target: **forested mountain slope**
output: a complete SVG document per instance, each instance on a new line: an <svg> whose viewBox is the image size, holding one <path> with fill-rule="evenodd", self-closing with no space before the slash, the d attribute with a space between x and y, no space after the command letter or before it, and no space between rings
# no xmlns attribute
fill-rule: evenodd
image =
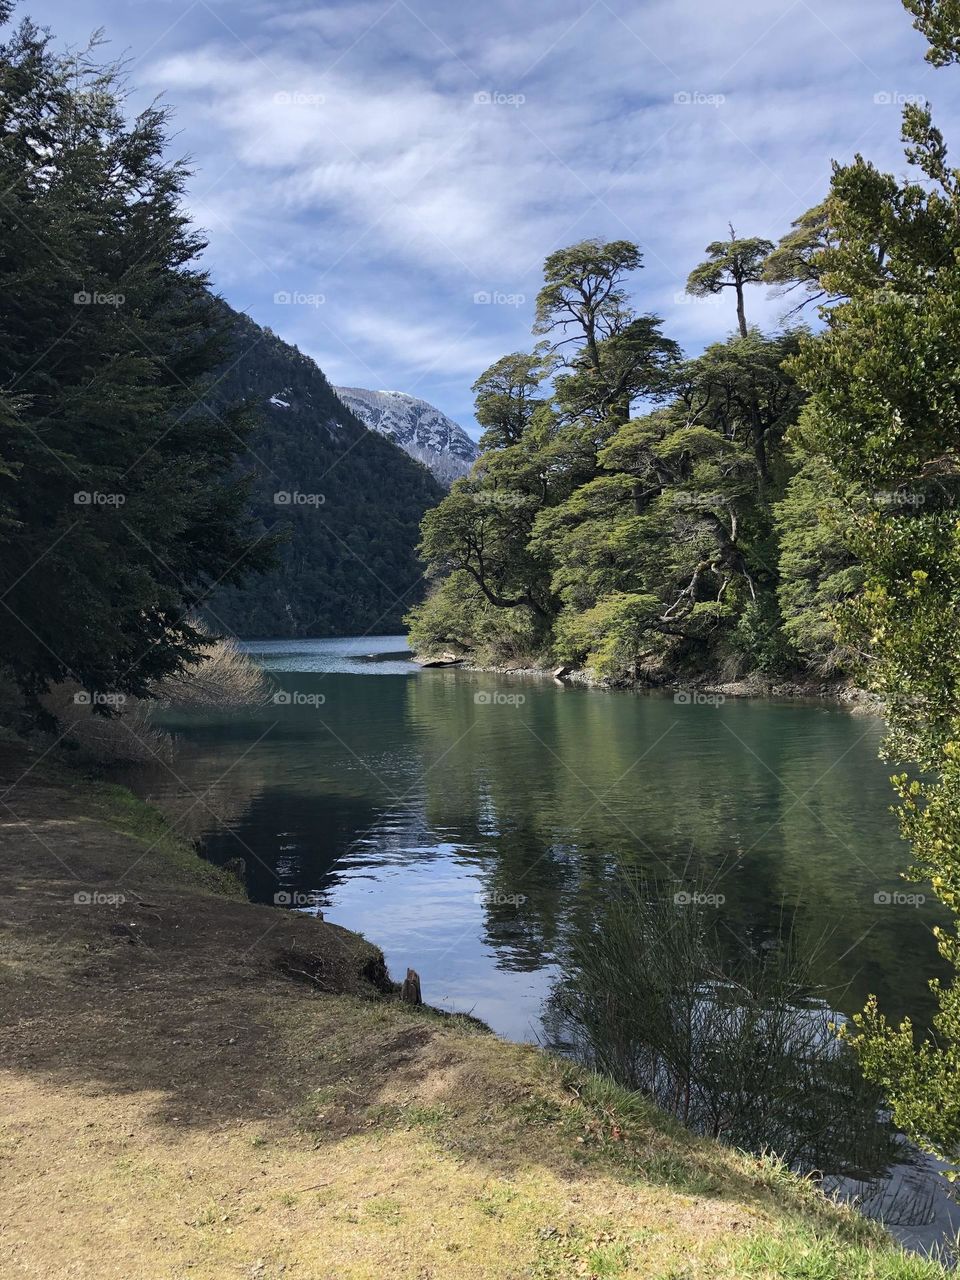
<svg viewBox="0 0 960 1280"><path fill-rule="evenodd" d="M278 567L240 588L229 586L216 594L210 608L211 621L242 636L273 637L392 632L399 629L403 612L422 595L421 570L415 551L421 517L443 496L443 489L425 468L387 438L364 427L336 395L316 362L242 314L233 313L235 347L216 385L211 410L242 398L250 401L258 417L247 461L256 474L252 494L253 511L266 533L286 532L286 540L278 547Z"/></svg>

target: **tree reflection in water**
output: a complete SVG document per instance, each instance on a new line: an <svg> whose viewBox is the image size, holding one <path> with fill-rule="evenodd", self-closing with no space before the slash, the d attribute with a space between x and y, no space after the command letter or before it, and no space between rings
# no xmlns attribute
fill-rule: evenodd
<svg viewBox="0 0 960 1280"><path fill-rule="evenodd" d="M725 929L722 904L707 889L677 892L627 878L586 928L572 933L560 962L561 976L548 1002L543 1024L550 1046L646 1095L692 1130L753 1153L774 1152L793 1170L821 1178L828 1188L853 1193L868 1212L872 1201L884 1216L926 1217L929 1186L901 1181L906 1190L892 1204L888 1170L914 1158L891 1123L880 1092L863 1080L853 1056L832 1031L839 1018L811 977L818 970L818 942L800 938L786 925L779 936L756 946Z"/></svg>

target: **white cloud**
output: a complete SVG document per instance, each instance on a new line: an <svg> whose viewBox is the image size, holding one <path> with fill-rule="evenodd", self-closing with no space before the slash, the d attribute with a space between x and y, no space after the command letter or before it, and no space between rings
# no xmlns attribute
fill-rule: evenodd
<svg viewBox="0 0 960 1280"><path fill-rule="evenodd" d="M693 349L726 334L734 320L728 308L675 302L688 272L731 219L744 234L778 235L827 188L830 159L862 150L888 168L903 169L897 109L874 104L876 93L931 93L942 119L959 100L952 78L923 64L923 43L899 5L859 0L742 0L728 7L703 0L535 0L458 7L445 0L367 0L323 5L261 0L243 5L119 5L110 22L118 43L149 54L135 69L146 89L164 89L200 171L192 187L195 215L210 231L209 265L225 295L317 356L337 381L442 392L448 412L469 407L469 384L497 354L528 345L530 316L542 258L557 246L591 234L634 238L643 244L647 267L637 280L640 306L665 314L670 332ZM326 294L328 303L319 314L274 309L273 292L293 287ZM73 29L104 0L51 0L54 21ZM773 325L785 307L755 290L750 315ZM476 290L524 295L525 306L474 306ZM474 102L476 92L524 97L520 104Z"/></svg>

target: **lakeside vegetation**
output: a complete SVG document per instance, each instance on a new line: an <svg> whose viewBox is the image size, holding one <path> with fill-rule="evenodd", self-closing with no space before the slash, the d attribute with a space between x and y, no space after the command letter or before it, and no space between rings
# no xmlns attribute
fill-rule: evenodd
<svg viewBox="0 0 960 1280"><path fill-rule="evenodd" d="M955 923L935 932L941 957L960 968L960 545L960 353L960 177L928 104L904 107L902 137L913 176L885 174L861 156L834 168L829 193L778 242L735 237L713 243L686 285L694 297L730 291L737 301L738 332L692 361L682 361L657 316L636 311L625 287L642 262L638 246L626 241L585 241L547 257L533 331L554 340L498 361L474 384L484 452L473 470L423 522L422 551L438 584L428 600L409 614L412 642L425 653L452 647L488 664L517 656L578 665L619 680L760 672L847 671L882 699L890 725L885 757L895 764L901 830L914 849L909 878L929 882ZM931 1033L919 1034L909 1018L892 1027L873 998L844 1035L909 1136L960 1175L960 981L930 983L940 1008ZM748 327L745 292L765 280L818 303L822 332L794 329L767 336ZM941 68L960 61L960 12L955 0L905 0L929 43L928 60ZM634 403L656 406L631 418Z"/></svg>
<svg viewBox="0 0 960 1280"><path fill-rule="evenodd" d="M707 673L794 672L804 661L820 672L838 667L838 644L827 623L829 605L856 583L846 570L823 580L820 550L807 545L814 528L821 539L823 491L787 490L796 467L785 439L806 398L787 364L799 352L802 330L765 335L749 327L686 361L655 315L638 313L627 293L627 279L642 266L640 249L629 242L585 241L548 257L538 300L536 333L553 335L555 341L498 360L475 384L483 453L476 466L423 522L422 552L439 586L409 617L412 645L427 654L452 646L486 664L531 657L541 665L576 664L617 681ZM734 280L740 307L749 281L758 279L757 242L732 240L712 248L708 274L693 272L690 290L723 289ZM781 563L780 540L791 538L790 569ZM637 401L652 406L642 416L630 416Z"/></svg>

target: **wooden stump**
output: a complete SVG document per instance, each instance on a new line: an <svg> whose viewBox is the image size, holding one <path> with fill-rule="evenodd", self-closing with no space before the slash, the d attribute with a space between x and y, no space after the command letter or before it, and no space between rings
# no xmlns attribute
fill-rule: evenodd
<svg viewBox="0 0 960 1280"><path fill-rule="evenodd" d="M421 985L419 976L412 968L408 968L406 977L401 985L400 997L402 1001L418 1006L422 1004Z"/></svg>

